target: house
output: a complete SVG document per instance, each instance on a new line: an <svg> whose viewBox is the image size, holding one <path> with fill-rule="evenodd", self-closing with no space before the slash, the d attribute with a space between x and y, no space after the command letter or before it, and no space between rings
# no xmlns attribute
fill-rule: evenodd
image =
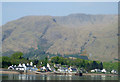
<svg viewBox="0 0 120 82"><path fill-rule="evenodd" d="M13 65L8 67L8 69L17 70L25 70L25 69L20 63L17 67L16 64L14 67Z"/></svg>
<svg viewBox="0 0 120 82"><path fill-rule="evenodd" d="M52 71L50 66L48 62L47 64L47 68L51 71Z"/></svg>
<svg viewBox="0 0 120 82"><path fill-rule="evenodd" d="M54 64L55 69L56 68L58 68L62 65L58 64Z"/></svg>
<svg viewBox="0 0 120 82"><path fill-rule="evenodd" d="M35 67L32 66L33 64L34 63L30 62L30 66L28 62L27 65L23 63L22 65L21 63L17 66L15 65L14 67L13 65L8 67L8 69L17 70L28 70L33 71L37 70L36 65L33 66Z"/></svg>
<svg viewBox="0 0 120 82"><path fill-rule="evenodd" d="M30 65L33 66L33 64L34 63L30 62Z"/></svg>
<svg viewBox="0 0 120 82"><path fill-rule="evenodd" d="M18 66L18 67L22 67L22 66L21 62Z"/></svg>
<svg viewBox="0 0 120 82"><path fill-rule="evenodd" d="M102 73L106 73L107 71L104 69L101 70Z"/></svg>
<svg viewBox="0 0 120 82"><path fill-rule="evenodd" d="M101 70L99 69L95 69L95 72L101 72Z"/></svg>
<svg viewBox="0 0 120 82"><path fill-rule="evenodd" d="M116 74L117 72L114 70L111 71L112 74Z"/></svg>
<svg viewBox="0 0 120 82"><path fill-rule="evenodd" d="M95 69L91 70L91 72L101 72L101 70L99 69Z"/></svg>
<svg viewBox="0 0 120 82"><path fill-rule="evenodd" d="M33 66L36 67L36 65Z"/></svg>
<svg viewBox="0 0 120 82"><path fill-rule="evenodd" d="M95 70L91 70L92 73L96 71Z"/></svg>
<svg viewBox="0 0 120 82"><path fill-rule="evenodd" d="M61 67L56 71L63 72L68 72L68 69L63 67Z"/></svg>
<svg viewBox="0 0 120 82"><path fill-rule="evenodd" d="M45 71L46 69L46 67L44 66L40 68L41 71Z"/></svg>
<svg viewBox="0 0 120 82"><path fill-rule="evenodd" d="M68 67L68 72L71 73L77 73L78 70L75 68L70 67L69 69Z"/></svg>
<svg viewBox="0 0 120 82"><path fill-rule="evenodd" d="M40 68L40 71L51 71L51 69L49 67L45 66L44 66Z"/></svg>
<svg viewBox="0 0 120 82"><path fill-rule="evenodd" d="M9 66L8 69L10 69L14 70L15 69L13 65L11 66Z"/></svg>

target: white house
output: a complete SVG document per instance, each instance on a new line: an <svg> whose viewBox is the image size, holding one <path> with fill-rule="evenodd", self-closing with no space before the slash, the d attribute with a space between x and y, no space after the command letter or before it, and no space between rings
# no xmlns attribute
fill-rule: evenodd
<svg viewBox="0 0 120 82"><path fill-rule="evenodd" d="M9 66L8 69L10 69L14 70L14 67L13 66Z"/></svg>
<svg viewBox="0 0 120 82"><path fill-rule="evenodd" d="M42 69L45 70L46 70L45 66L43 66Z"/></svg>
<svg viewBox="0 0 120 82"><path fill-rule="evenodd" d="M33 65L32 61L29 66L29 63L27 63L27 65L23 63L24 64L20 64L17 66L15 65L14 67L13 65L8 67L8 69L17 70L31 70L32 71L37 70L36 65L34 65L34 67L30 65Z"/></svg>
<svg viewBox="0 0 120 82"><path fill-rule="evenodd" d="M16 67L16 65L13 66Z"/></svg>
<svg viewBox="0 0 120 82"><path fill-rule="evenodd" d="M47 66L50 71L52 71L50 66L48 62L47 65Z"/></svg>
<svg viewBox="0 0 120 82"><path fill-rule="evenodd" d="M107 71L104 69L101 70L102 73L106 73Z"/></svg>
<svg viewBox="0 0 120 82"><path fill-rule="evenodd" d="M99 69L95 69L91 70L91 72L101 72L101 70Z"/></svg>
<svg viewBox="0 0 120 82"><path fill-rule="evenodd" d="M47 62L47 67L50 68L50 66Z"/></svg>
<svg viewBox="0 0 120 82"><path fill-rule="evenodd" d="M69 69L68 67L68 72L71 73L77 73L78 70L75 68L70 67Z"/></svg>
<svg viewBox="0 0 120 82"><path fill-rule="evenodd" d="M115 74L118 73L114 70L112 70L111 73Z"/></svg>
<svg viewBox="0 0 120 82"><path fill-rule="evenodd" d="M54 64L54 67L58 68L62 65L59 64Z"/></svg>
<svg viewBox="0 0 120 82"><path fill-rule="evenodd" d="M95 72L101 72L101 70L99 69L95 69Z"/></svg>
<svg viewBox="0 0 120 82"><path fill-rule="evenodd" d="M91 70L92 73L96 71L95 70Z"/></svg>
<svg viewBox="0 0 120 82"><path fill-rule="evenodd" d="M18 67L22 67L21 62L18 66Z"/></svg>
<svg viewBox="0 0 120 82"><path fill-rule="evenodd" d="M24 67L24 70L27 70L27 68L25 64L23 62L22 66Z"/></svg>
<svg viewBox="0 0 120 82"><path fill-rule="evenodd" d="M36 67L36 65L33 66Z"/></svg>
<svg viewBox="0 0 120 82"><path fill-rule="evenodd" d="M29 63L26 64L29 65Z"/></svg>
<svg viewBox="0 0 120 82"><path fill-rule="evenodd" d="M60 67L57 71L62 72L66 72L65 68L64 67Z"/></svg>
<svg viewBox="0 0 120 82"><path fill-rule="evenodd" d="M34 63L30 62L30 65L33 66L33 64Z"/></svg>

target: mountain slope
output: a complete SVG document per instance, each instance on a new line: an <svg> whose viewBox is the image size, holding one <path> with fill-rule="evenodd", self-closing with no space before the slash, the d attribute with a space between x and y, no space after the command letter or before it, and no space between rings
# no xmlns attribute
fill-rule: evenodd
<svg viewBox="0 0 120 82"><path fill-rule="evenodd" d="M96 15L76 14L70 14L72 15L64 16L28 16L20 18L20 19L9 22L2 27L3 29L3 35L2 39L3 43L3 52L10 51L16 51L29 52L29 50L30 48L39 49L46 52L46 53L57 54L59 53L63 55L65 54L66 55L72 54L81 53L81 50L86 51L86 53L89 58L90 59L94 60L109 61L113 60L118 57L117 50L118 52L118 44L117 39L118 41L117 34L118 27L117 20L117 15Z"/></svg>

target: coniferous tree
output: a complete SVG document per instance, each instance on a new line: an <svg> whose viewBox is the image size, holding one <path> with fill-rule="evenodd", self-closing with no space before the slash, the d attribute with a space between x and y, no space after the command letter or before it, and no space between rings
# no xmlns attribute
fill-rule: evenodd
<svg viewBox="0 0 120 82"><path fill-rule="evenodd" d="M99 65L99 69L102 70L103 68L103 66L102 61Z"/></svg>
<svg viewBox="0 0 120 82"><path fill-rule="evenodd" d="M92 66L93 69L98 69L98 63L95 61L93 61Z"/></svg>

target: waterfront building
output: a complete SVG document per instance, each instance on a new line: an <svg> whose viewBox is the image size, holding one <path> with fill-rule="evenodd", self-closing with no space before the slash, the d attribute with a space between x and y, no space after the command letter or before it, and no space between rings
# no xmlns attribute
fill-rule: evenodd
<svg viewBox="0 0 120 82"><path fill-rule="evenodd" d="M69 68L68 67L68 72L71 73L77 73L78 70L75 68L71 68L73 67Z"/></svg>
<svg viewBox="0 0 120 82"><path fill-rule="evenodd" d="M106 73L107 71L104 69L101 70L102 73Z"/></svg>
<svg viewBox="0 0 120 82"><path fill-rule="evenodd" d="M54 64L55 69L56 68L60 68L62 66L59 64Z"/></svg>
<svg viewBox="0 0 120 82"><path fill-rule="evenodd" d="M32 61L30 65L28 64L30 63L24 64L25 63L21 64L21 63L17 66L15 65L14 67L13 65L8 67L8 69L17 70L23 70L21 71L25 70L36 71L37 69L35 64L33 68L32 64L33 65Z"/></svg>
<svg viewBox="0 0 120 82"><path fill-rule="evenodd" d="M52 71L49 63L47 63L47 68L51 71Z"/></svg>
<svg viewBox="0 0 120 82"><path fill-rule="evenodd" d="M62 67L61 66L58 70L58 72L67 72L68 70L66 68Z"/></svg>
<svg viewBox="0 0 120 82"><path fill-rule="evenodd" d="M33 64L34 63L30 62L30 65L33 66Z"/></svg>
<svg viewBox="0 0 120 82"><path fill-rule="evenodd" d="M13 66L9 66L8 69L10 69L14 70L14 67Z"/></svg>
<svg viewBox="0 0 120 82"><path fill-rule="evenodd" d="M92 73L96 71L95 70L91 70Z"/></svg>
<svg viewBox="0 0 120 82"><path fill-rule="evenodd" d="M116 74L117 73L116 70L112 70L111 72L112 74Z"/></svg>
<svg viewBox="0 0 120 82"><path fill-rule="evenodd" d="M95 69L95 72L101 72L101 70L99 69Z"/></svg>

